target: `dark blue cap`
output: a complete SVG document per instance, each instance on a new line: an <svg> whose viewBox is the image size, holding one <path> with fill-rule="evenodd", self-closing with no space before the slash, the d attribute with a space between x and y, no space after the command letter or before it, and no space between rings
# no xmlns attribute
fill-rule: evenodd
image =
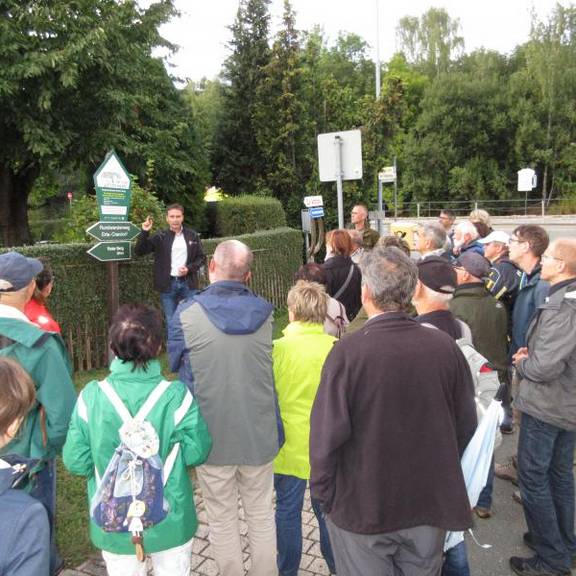
<svg viewBox="0 0 576 576"><path fill-rule="evenodd" d="M43 268L43 264L38 259L32 258L28 258L17 252L13 251L0 255L0 292L11 292L20 290L28 285Z"/></svg>

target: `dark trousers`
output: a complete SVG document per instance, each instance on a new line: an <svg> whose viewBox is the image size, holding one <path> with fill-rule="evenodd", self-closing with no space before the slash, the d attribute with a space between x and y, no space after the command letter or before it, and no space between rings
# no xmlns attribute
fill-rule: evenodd
<svg viewBox="0 0 576 576"><path fill-rule="evenodd" d="M575 432L565 430L544 422L523 412L518 445L518 477L526 523L538 557L551 568L558 571L570 571L572 556L576 555L576 540L574 532L574 518L575 496L573 469L573 458L576 436Z"/></svg>
<svg viewBox="0 0 576 576"><path fill-rule="evenodd" d="M491 509L493 488L495 471L495 466L494 457L492 457L486 484L480 494L479 498L477 502L477 506L489 510Z"/></svg>
<svg viewBox="0 0 576 576"><path fill-rule="evenodd" d="M442 553L446 532L439 528L428 526L420 526L383 534L360 534L349 532L335 525L327 516L327 524L336 562L338 576L398 576L438 576L441 572L443 557Z"/></svg>
<svg viewBox="0 0 576 576"><path fill-rule="evenodd" d="M194 294L196 290L189 288L185 277L179 278L172 278L169 291L160 293L160 295L167 326L171 319L179 303L185 300Z"/></svg>
<svg viewBox="0 0 576 576"><path fill-rule="evenodd" d="M302 554L302 509L307 481L293 476L278 474L274 474L274 484L276 492L276 510L275 514L276 522L278 568L280 576L297 576ZM336 574L332 550L324 518L317 502L312 498L312 507L318 521L320 538L320 548L331 574Z"/></svg>
<svg viewBox="0 0 576 576"><path fill-rule="evenodd" d="M37 474L37 484L31 492L31 495L42 503L47 510L50 526L50 574L53 575L61 568L63 561L58 552L56 547L55 528L56 490L56 466L54 460L48 460L45 467Z"/></svg>

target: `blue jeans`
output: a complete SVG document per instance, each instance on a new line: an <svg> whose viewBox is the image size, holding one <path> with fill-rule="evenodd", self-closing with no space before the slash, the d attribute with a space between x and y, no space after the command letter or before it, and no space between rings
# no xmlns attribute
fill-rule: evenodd
<svg viewBox="0 0 576 576"><path fill-rule="evenodd" d="M477 504L477 506L489 510L491 509L494 478L494 456L491 462L486 484L480 494Z"/></svg>
<svg viewBox="0 0 576 576"><path fill-rule="evenodd" d="M56 467L54 459L47 461L45 467L36 475L36 484L29 494L42 503L47 511L50 525L50 575L55 574L62 565L63 561L56 548L55 531L56 486Z"/></svg>
<svg viewBox="0 0 576 576"><path fill-rule="evenodd" d="M467 555L466 543L463 540L462 542L448 550L445 555L441 576L470 576L470 570Z"/></svg>
<svg viewBox="0 0 576 576"><path fill-rule="evenodd" d="M185 277L179 278L172 277L169 290L160 294L161 302L166 320L166 324L168 324L172 317L179 303L185 300L195 294L196 290L189 288Z"/></svg>
<svg viewBox="0 0 576 576"><path fill-rule="evenodd" d="M537 555L545 564L554 570L570 572L572 556L576 555L576 540L574 532L574 518L575 496L573 469L573 458L576 436L576 432L565 430L544 422L523 412L518 445L518 477L526 523Z"/></svg>
<svg viewBox="0 0 576 576"><path fill-rule="evenodd" d="M297 576L302 553L302 509L307 481L296 477L279 474L274 474L274 484L276 492L276 511L275 515L276 521L277 539L278 569L281 576ZM327 529L323 515L316 501L312 498L312 507L318 521L320 537L320 548L331 574L336 573L334 560Z"/></svg>

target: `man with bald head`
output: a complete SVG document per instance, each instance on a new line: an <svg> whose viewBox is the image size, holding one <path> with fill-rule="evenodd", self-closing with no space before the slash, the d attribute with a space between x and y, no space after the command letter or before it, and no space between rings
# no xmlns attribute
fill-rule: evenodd
<svg viewBox="0 0 576 576"><path fill-rule="evenodd" d="M168 350L171 367L192 390L199 404L213 439L213 447L208 459L197 471L210 527L210 539L215 561L222 576L243 576L244 571L238 512L238 494L242 498L251 551L252 564L249 572L251 576L276 575L276 538L273 502L273 461L279 449L276 405L271 355L273 306L251 292L247 285L250 279L253 255L248 246L234 239L218 244L209 265L210 286L178 306L169 326Z"/></svg>
<svg viewBox="0 0 576 576"><path fill-rule="evenodd" d="M518 477L528 531L524 535L524 542L537 553L531 558L510 557L510 565L516 574L531 574L569 575L576 558L576 539L574 533L574 511L575 505L573 467L573 458L576 436L576 239L558 239L550 244L543 254L541 261L541 278L549 283L550 289L545 302L539 306L528 329L526 347L519 348L513 358L521 382L514 405L521 414L521 423L518 447Z"/></svg>

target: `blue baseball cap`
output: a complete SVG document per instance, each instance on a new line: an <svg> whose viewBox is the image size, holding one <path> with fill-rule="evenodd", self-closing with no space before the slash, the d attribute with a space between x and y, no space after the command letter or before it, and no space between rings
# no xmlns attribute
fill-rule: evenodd
<svg viewBox="0 0 576 576"><path fill-rule="evenodd" d="M0 292L11 292L18 291L27 286L43 268L43 264L38 259L32 258L28 258L17 252L13 251L0 255Z"/></svg>

